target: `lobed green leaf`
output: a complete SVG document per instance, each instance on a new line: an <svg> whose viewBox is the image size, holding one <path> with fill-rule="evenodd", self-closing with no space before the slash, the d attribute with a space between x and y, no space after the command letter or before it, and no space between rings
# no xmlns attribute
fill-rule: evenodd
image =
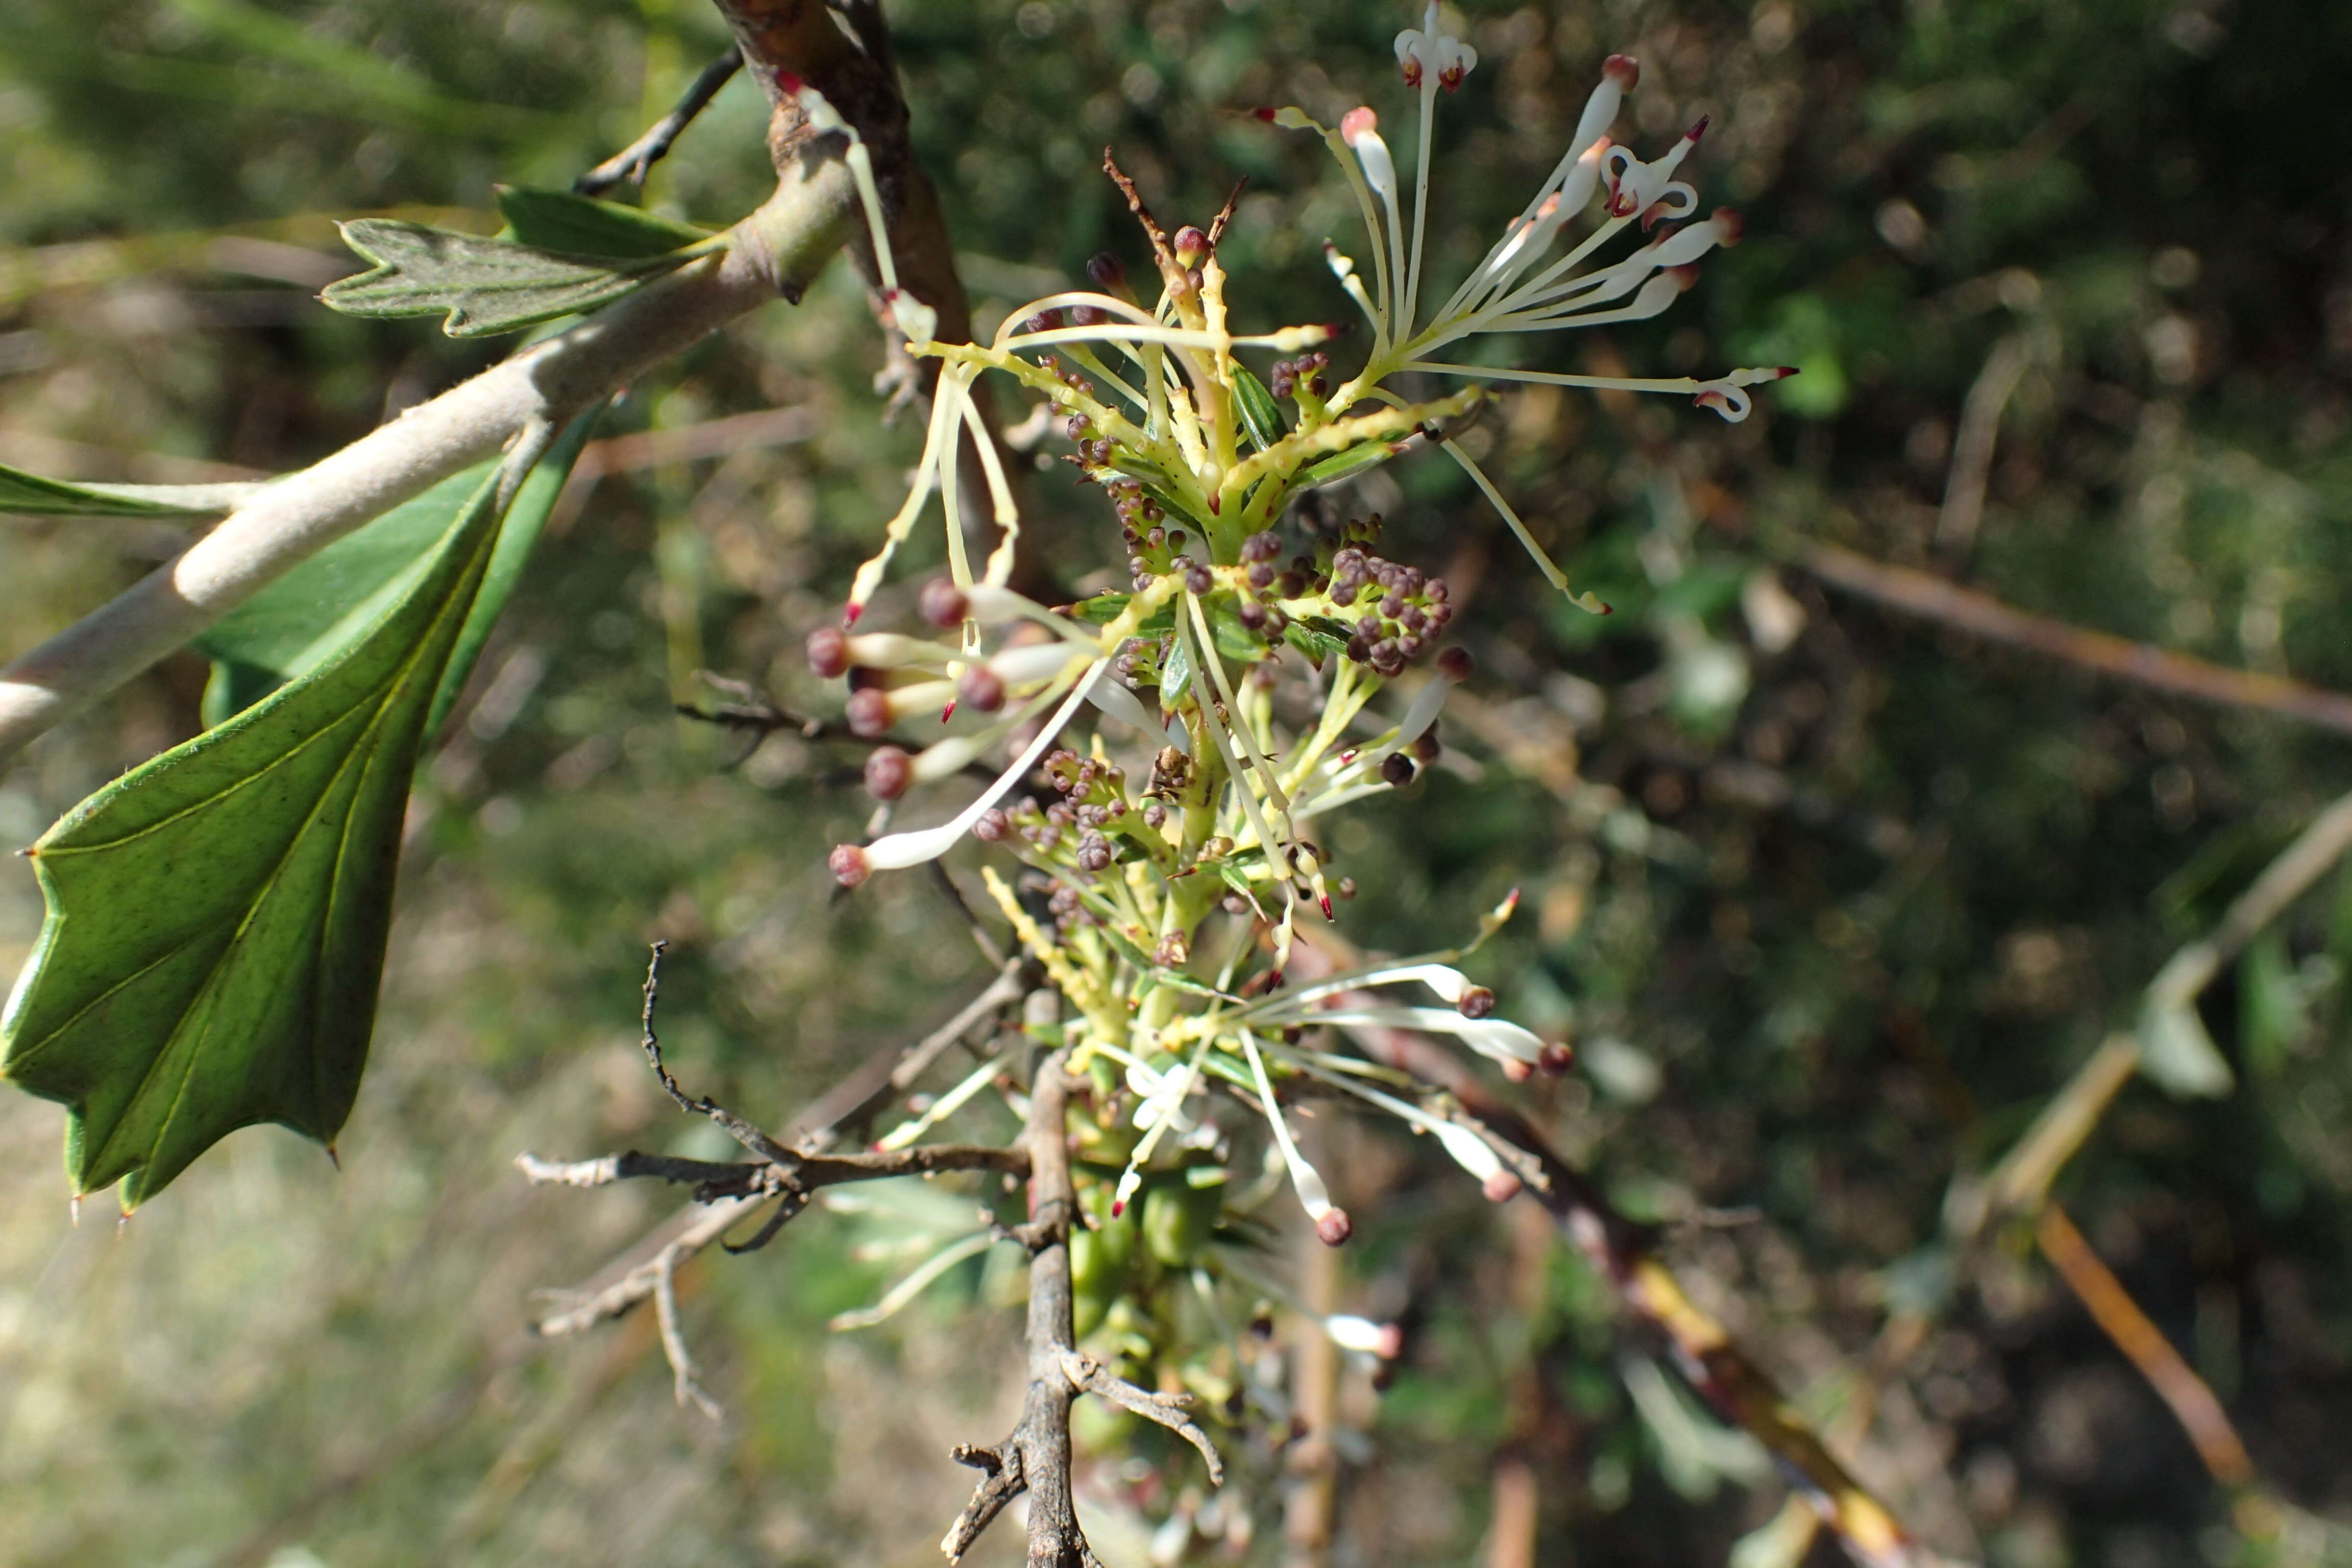
<svg viewBox="0 0 2352 1568"><path fill-rule="evenodd" d="M320 298L331 309L361 317L396 318L447 312L444 331L456 338L497 335L600 307L625 296L692 258L683 250L626 259L569 254L505 240L457 233L398 220L361 218L340 226L348 246L375 266L370 271L331 284Z"/></svg>

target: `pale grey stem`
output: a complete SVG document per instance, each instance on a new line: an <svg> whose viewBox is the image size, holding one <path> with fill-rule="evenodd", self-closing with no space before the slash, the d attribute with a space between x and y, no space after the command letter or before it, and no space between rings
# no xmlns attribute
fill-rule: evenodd
<svg viewBox="0 0 2352 1568"><path fill-rule="evenodd" d="M2011 333L1997 342L1966 397L1954 439L1946 492L1937 519L1934 541L1939 550L1964 553L1972 544L1980 521L2000 422L2010 399L2032 360L2022 334Z"/></svg>
<svg viewBox="0 0 2352 1568"><path fill-rule="evenodd" d="M555 426L782 291L793 298L840 243L856 200L846 172L836 161L801 164L761 210L736 226L727 250L698 261L394 420L311 467L269 484L173 562L0 670L0 767L33 738L92 703L190 639L300 561L418 492L505 447L519 434L541 422Z"/></svg>
<svg viewBox="0 0 2352 1568"><path fill-rule="evenodd" d="M1074 1387L1093 1394L1139 1415L1174 1431L1192 1445L1204 1459L1212 1485L1223 1485L1223 1461L1206 1434L1184 1413L1192 1397L1188 1393L1153 1393L1118 1377L1097 1357L1074 1350L1062 1352L1062 1367Z"/></svg>
<svg viewBox="0 0 2352 1568"><path fill-rule="evenodd" d="M676 1261L673 1248L665 1248L656 1259L657 1270L655 1292L657 1324L665 1355L673 1372L675 1399L681 1406L691 1404L713 1420L720 1419L722 1413L716 1401L698 1385L680 1326L675 1288Z"/></svg>

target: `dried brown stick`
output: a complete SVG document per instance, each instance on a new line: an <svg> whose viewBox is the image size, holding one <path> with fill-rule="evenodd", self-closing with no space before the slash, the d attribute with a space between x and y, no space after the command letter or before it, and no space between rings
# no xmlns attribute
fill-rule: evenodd
<svg viewBox="0 0 2352 1568"><path fill-rule="evenodd" d="M954 1563L1013 1499L1027 1492L1028 1568L1099 1568L1076 1518L1071 1479L1070 1407L1076 1393L1064 1359L1074 1354L1074 1299L1067 1238L1076 1205L1068 1157L1066 1054L1057 1050L1039 1064L1033 1079L1025 1139L1030 1157L1029 1221L1023 1238L1032 1251L1026 1339L1028 1384L1021 1415L1008 1437L990 1447L960 1446L951 1452L957 1461L985 1472L972 1497L941 1542L941 1551Z"/></svg>
<svg viewBox="0 0 2352 1568"><path fill-rule="evenodd" d="M2000 420L2014 390L2032 360L2021 334L2012 333L1999 340L1966 396L1955 436L1946 489L1934 537L1938 549L1964 554L1973 542L1980 521Z"/></svg>
<svg viewBox="0 0 2352 1568"><path fill-rule="evenodd" d="M742 66L740 49L732 47L699 71L676 107L626 148L577 178L572 190L582 195L598 196L622 183L642 186L652 165L667 153L677 138Z"/></svg>
<svg viewBox="0 0 2352 1568"><path fill-rule="evenodd" d="M774 1196L725 1197L709 1205L694 1204L677 1212L624 1255L638 1261L608 1267L605 1283L567 1294L568 1305L534 1323L534 1332L544 1338L576 1333L624 1314L650 1299L659 1277L661 1257L669 1254L671 1268L717 1242ZM895 1056L879 1052L850 1077L814 1102L789 1124L785 1136L798 1152L813 1153L825 1147L842 1131L862 1129L878 1109L910 1085L948 1048L982 1021L1019 997L1019 986L1008 970L945 1024ZM776 1212L788 1220L805 1198L786 1197ZM572 1168L541 1163L542 1168L567 1172ZM545 1179L570 1181L568 1174Z"/></svg>
<svg viewBox="0 0 2352 1568"><path fill-rule="evenodd" d="M1193 1397L1188 1393L1150 1392L1118 1377L1098 1359L1084 1352L1068 1351L1062 1357L1062 1369L1075 1389L1094 1394L1120 1407L1172 1431L1186 1439L1203 1458L1212 1485L1222 1485L1223 1471L1222 1459L1205 1432L1185 1414Z"/></svg>
<svg viewBox="0 0 2352 1568"><path fill-rule="evenodd" d="M2215 1481L2234 1489L2253 1486L2256 1473L2243 1442L2214 1394L2136 1302L2057 1204L2042 1208L2035 1231L2037 1246L2102 1329L2133 1363L2173 1413Z"/></svg>
<svg viewBox="0 0 2352 1568"><path fill-rule="evenodd" d="M1992 596L1918 570L1880 563L1832 545L1811 543L1797 550L1792 563L1831 584L1883 605L2153 689L2212 703L2275 713L2342 734L2352 734L2352 696L2275 676L2214 665L2185 655L2019 610Z"/></svg>

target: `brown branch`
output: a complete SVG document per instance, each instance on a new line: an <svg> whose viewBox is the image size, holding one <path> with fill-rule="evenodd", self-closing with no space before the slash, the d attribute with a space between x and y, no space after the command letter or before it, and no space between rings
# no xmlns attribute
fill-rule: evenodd
<svg viewBox="0 0 2352 1568"><path fill-rule="evenodd" d="M856 1072L803 1110L788 1127L784 1138L803 1158L821 1151L842 1133L860 1131L880 1108L908 1088L958 1039L1020 996L1020 985L1009 968L942 1026L897 1054L878 1052ZM560 1293L567 1305L533 1324L537 1336L551 1337L577 1333L622 1315L652 1298L664 1267L671 1269L719 1241L778 1194L730 1196L683 1208L629 1250L640 1259L625 1267L616 1262L604 1272L612 1277L600 1286ZM522 1168L532 1179L567 1184L601 1185L620 1176L602 1174L603 1161L559 1163L522 1157L534 1163ZM783 1194L766 1227L744 1249L764 1243L805 1204L805 1194Z"/></svg>
<svg viewBox="0 0 2352 1568"><path fill-rule="evenodd" d="M2217 1397L2137 1303L2057 1204L2045 1205L2036 1225L2036 1242L2043 1254L2100 1326L2170 1408L2215 1480L2234 1490L2253 1486L2256 1478L2247 1449Z"/></svg>
<svg viewBox="0 0 2352 1568"><path fill-rule="evenodd" d="M642 187L651 166L668 153L677 138L742 66L741 51L732 47L700 71L675 108L626 148L574 180L573 191L583 195L598 196L623 183Z"/></svg>
<svg viewBox="0 0 2352 1568"><path fill-rule="evenodd" d="M1126 1410L1175 1432L1192 1445L1203 1458L1212 1485L1222 1485L1223 1469L1220 1456L1204 1432L1185 1413L1193 1397L1188 1393L1158 1393L1145 1390L1117 1376L1100 1360L1086 1352L1067 1350L1062 1356L1062 1368L1074 1388L1096 1394Z"/></svg>
<svg viewBox="0 0 2352 1568"><path fill-rule="evenodd" d="M1937 547L1958 555L1965 554L1974 541L1979 524L2000 420L2015 388L2032 360L2021 335L2014 333L1999 340L1967 395L1955 436L1945 495L1934 535Z"/></svg>
<svg viewBox="0 0 2352 1568"><path fill-rule="evenodd" d="M2271 675L2213 665L2189 656L2023 612L1987 595L1921 571L1878 563L1836 546L1816 543L1801 546L1792 563L1834 586L1878 604L2000 642L2163 691L2217 704L2274 713L2342 734L2352 734L2352 696Z"/></svg>
<svg viewBox="0 0 2352 1568"><path fill-rule="evenodd" d="M951 1452L957 1461L986 1472L940 1545L950 1563L957 1562L1010 1501L1025 1491L1029 1495L1027 1563L1030 1568L1099 1568L1076 1520L1072 1492L1069 1410L1077 1391L1065 1362L1075 1353L1068 1229L1076 1210L1066 1130L1069 1087L1065 1072L1066 1052L1055 1051L1038 1066L1032 1084L1025 1141L1031 1163L1028 1244L1032 1251L1026 1341L1028 1384L1022 1414L1009 1436L992 1447L960 1446Z"/></svg>

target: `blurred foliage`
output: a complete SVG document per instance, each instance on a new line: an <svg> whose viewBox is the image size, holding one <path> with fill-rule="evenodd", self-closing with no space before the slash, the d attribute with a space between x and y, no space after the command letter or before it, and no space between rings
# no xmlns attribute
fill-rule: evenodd
<svg viewBox="0 0 2352 1568"><path fill-rule="evenodd" d="M1438 276L1465 268L1554 159L1604 53L1644 62L1622 129L1649 148L1712 113L1695 179L1748 213L1748 237L1662 321L1546 349L1551 369L1800 364L1740 427L1665 404L1518 392L1468 438L1539 534L1617 613L1598 620L1549 602L1453 469L1399 464L1361 487L1395 556L1444 571L1486 671L1445 721L1451 767L1336 826L1351 939L1411 950L1524 883L1527 912L1480 961L1511 1016L1576 1036L1586 1066L1537 1104L1815 1415L1832 1420L1890 1308L1941 1315L1884 1400L1860 1468L1938 1546L2010 1568L2233 1561L2246 1551L2179 1430L2030 1252L2004 1247L1962 1270L1940 1240L1947 1185L1995 1159L2146 984L2347 777L2346 742L2278 720L2191 706L1901 620L1777 565L1807 539L1955 574L2021 607L2228 663L2352 689L2352 316L2351 8L2141 0L1617 0L1584 7L1465 7L1482 66L1440 121ZM923 1562L965 1487L943 1448L1003 1428L1013 1327L976 1264L886 1328L835 1337L823 1325L898 1274L854 1215L810 1216L760 1258L705 1260L685 1279L687 1325L729 1421L676 1409L647 1320L547 1348L519 1341L533 1289L576 1282L665 1211L659 1194L527 1191L506 1159L636 1144L707 1153L635 1056L643 939L667 936L671 1059L698 1086L777 1121L873 1050L942 1018L984 966L921 878L883 879L835 905L820 860L864 818L851 757L782 736L729 772L730 739L672 717L704 667L820 702L796 652L890 510L919 433L875 419L879 342L839 268L800 310L771 309L632 392L614 427L659 432L761 406L807 409L806 438L605 477L562 504L414 810L375 1067L332 1173L313 1149L273 1130L239 1133L121 1233L64 1214L53 1106L8 1096L0 1278L0 1557L12 1563L301 1563ZM94 479L210 482L306 463L499 352L320 310L309 296L348 270L327 219L394 210L492 231L492 182L558 184L636 132L724 41L700 2L17 0L0 66L0 461ZM1714 1563L1777 1501L1614 1330L1607 1295L1522 1206L1491 1210L1427 1149L1326 1119L1327 1169L1359 1223L1341 1300L1409 1330L1392 1386L1348 1376L1343 1561L1465 1561L1487 1530L1498 1452L1536 1468L1542 1562ZM1107 246L1140 259L1097 160L1111 142L1165 217L1202 219L1248 174L1225 263L1304 319L1339 313L1318 244L1353 222L1318 149L1234 112L1262 103L1392 105L1394 5L1260 0L925 0L891 6L921 157L941 184L984 326ZM2352 1521L2338 1432L2352 1415L2350 879L2339 872L2202 999L2239 1091L2189 1105L2132 1087L2059 1189L2094 1243L2237 1415L2264 1480L2303 1507ZM187 656L38 748L0 784L0 825L21 844L106 778L196 729L204 666ZM179 523L10 518L0 543L0 624L27 647L176 548ZM764 194L759 96L739 80L654 176L650 206L721 223ZM2017 364L1973 537L1937 542L1962 409L2001 344ZM1048 470L1035 537L1074 589L1116 542ZM0 881L0 958L20 955L38 923L28 869ZM1088 1494L1159 1519L1171 1500L1111 1455ZM1257 1556L1280 1535L1261 1487Z"/></svg>

